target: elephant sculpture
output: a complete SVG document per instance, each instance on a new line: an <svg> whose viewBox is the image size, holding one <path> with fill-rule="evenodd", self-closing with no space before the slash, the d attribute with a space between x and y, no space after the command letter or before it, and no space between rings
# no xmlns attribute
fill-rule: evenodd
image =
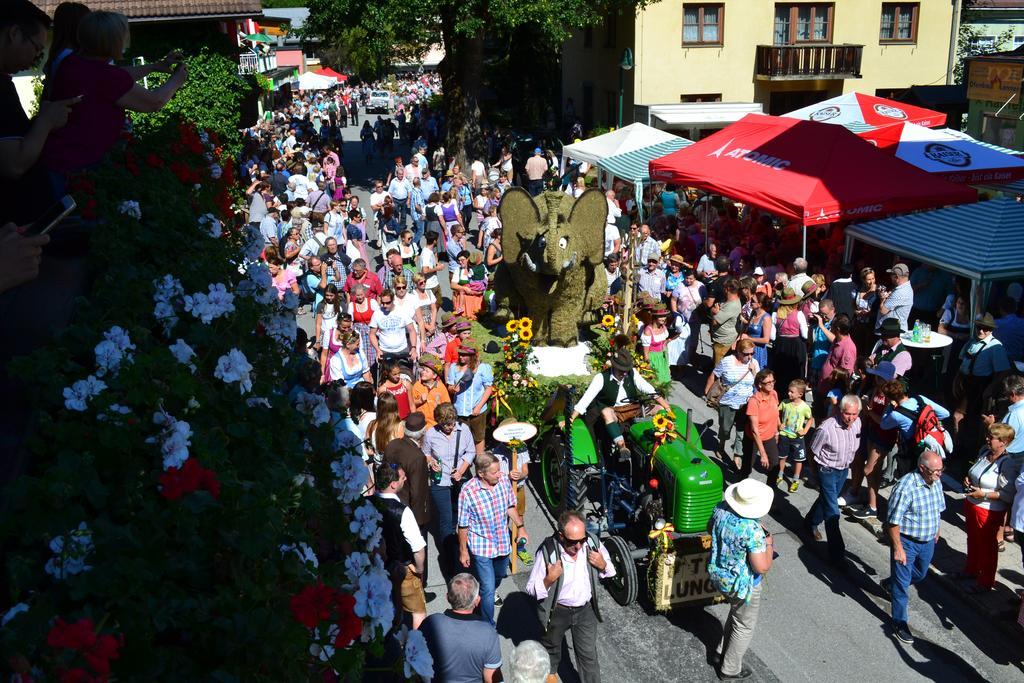
<svg viewBox="0 0 1024 683"><path fill-rule="evenodd" d="M511 310L524 312L534 320L534 342L541 345L572 346L578 342L578 325L594 320L594 311L602 305L607 289L607 281L603 261L607 200L599 190L587 190L577 199L557 190L545 191L535 199L522 189L514 188L504 194L497 210L503 227L503 260L495 274L494 286L498 320L511 317Z"/></svg>

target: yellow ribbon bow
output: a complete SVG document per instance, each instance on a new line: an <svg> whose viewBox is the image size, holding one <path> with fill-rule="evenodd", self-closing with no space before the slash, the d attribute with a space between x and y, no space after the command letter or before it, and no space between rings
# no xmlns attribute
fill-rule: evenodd
<svg viewBox="0 0 1024 683"><path fill-rule="evenodd" d="M672 541L670 534L675 532L674 525L670 523L666 523L662 528L653 530L649 532L649 538L656 541L656 544L660 545L662 551L668 551Z"/></svg>

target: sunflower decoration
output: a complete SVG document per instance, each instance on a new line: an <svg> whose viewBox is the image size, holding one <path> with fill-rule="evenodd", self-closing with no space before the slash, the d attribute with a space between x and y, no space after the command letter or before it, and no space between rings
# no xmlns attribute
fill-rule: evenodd
<svg viewBox="0 0 1024 683"><path fill-rule="evenodd" d="M519 320L519 326L521 330L532 330L532 320L528 317L524 317Z"/></svg>
<svg viewBox="0 0 1024 683"><path fill-rule="evenodd" d="M615 317L609 314L603 317L601 321L602 326L607 329L613 328L615 324Z"/></svg>
<svg viewBox="0 0 1024 683"><path fill-rule="evenodd" d="M515 319L508 321L506 325L506 330L511 334L516 333L520 328L520 321Z"/></svg>
<svg viewBox="0 0 1024 683"><path fill-rule="evenodd" d="M653 417L653 424L656 429L661 430L666 430L673 424L665 412L661 411Z"/></svg>
<svg viewBox="0 0 1024 683"><path fill-rule="evenodd" d="M529 342L532 338L533 334L531 329L527 328L523 329L521 328L519 332L519 337L521 341L525 342Z"/></svg>
<svg viewBox="0 0 1024 683"><path fill-rule="evenodd" d="M654 452L662 445L679 438L679 434L675 430L675 426L674 415L662 409L652 417L652 424L654 428L654 438L653 436L654 447L651 452L652 467L653 465Z"/></svg>

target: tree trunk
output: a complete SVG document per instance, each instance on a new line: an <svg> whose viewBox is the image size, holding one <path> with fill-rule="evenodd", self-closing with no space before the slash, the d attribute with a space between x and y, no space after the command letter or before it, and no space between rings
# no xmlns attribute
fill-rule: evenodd
<svg viewBox="0 0 1024 683"><path fill-rule="evenodd" d="M482 83L484 30L471 35L460 34L450 29L443 29L442 34L446 55L439 66L442 82L447 123L446 150L449 156L453 156L463 169L468 169L470 163L482 153L481 144L479 96ZM450 21L445 17L442 25L453 26L455 21L453 16Z"/></svg>

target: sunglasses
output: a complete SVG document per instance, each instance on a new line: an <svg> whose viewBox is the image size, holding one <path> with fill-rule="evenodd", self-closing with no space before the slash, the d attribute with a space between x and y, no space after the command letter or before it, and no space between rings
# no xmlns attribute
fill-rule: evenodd
<svg viewBox="0 0 1024 683"><path fill-rule="evenodd" d="M401 291L406 290L407 288L407 286L396 286L395 289Z"/></svg>
<svg viewBox="0 0 1024 683"><path fill-rule="evenodd" d="M568 548L576 547L581 546L586 542L586 537L578 539L571 539L563 535L562 534L561 540L562 545Z"/></svg>

